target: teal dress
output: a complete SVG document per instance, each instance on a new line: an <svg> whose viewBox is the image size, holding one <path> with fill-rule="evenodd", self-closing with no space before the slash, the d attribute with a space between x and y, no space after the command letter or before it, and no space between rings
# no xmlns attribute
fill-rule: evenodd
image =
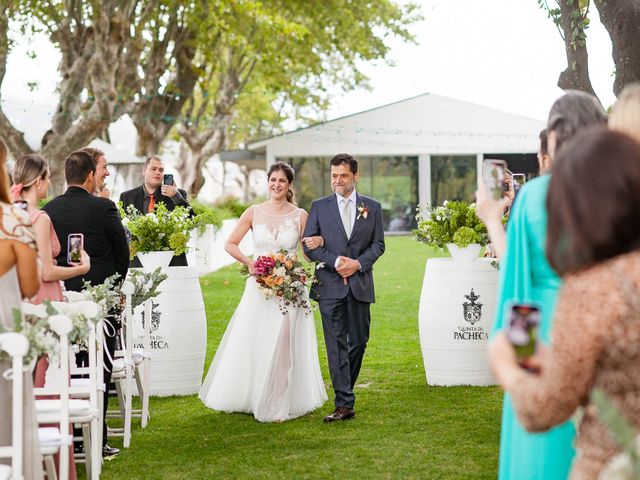
<svg viewBox="0 0 640 480"><path fill-rule="evenodd" d="M500 280L496 319L491 334L508 327L509 321L507 309L509 301L534 302L541 307L541 322L539 328L539 339L548 345L550 339L555 305L561 281L548 263L545 255L547 224L546 199L550 175L545 175L527 183L520 191L511 213L507 231L507 245L505 254L500 266ZM498 478L502 480L526 480L531 479L550 480L567 478L575 452L573 446L575 430L572 420L543 433L528 433L519 423L509 395L504 396Z"/></svg>

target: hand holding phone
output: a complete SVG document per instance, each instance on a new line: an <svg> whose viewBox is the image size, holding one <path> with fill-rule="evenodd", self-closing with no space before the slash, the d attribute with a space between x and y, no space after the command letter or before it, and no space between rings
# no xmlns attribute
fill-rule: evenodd
<svg viewBox="0 0 640 480"><path fill-rule="evenodd" d="M483 181L490 197L497 201L501 199L505 190L506 168L506 162L502 160L492 159L485 159L483 163L482 175Z"/></svg>
<svg viewBox="0 0 640 480"><path fill-rule="evenodd" d="M512 303L509 308L509 328L507 334L508 339L515 349L520 365L525 368L529 367L528 362L534 354L536 349L538 328L540 320L540 311L538 306L532 304Z"/></svg>
<svg viewBox="0 0 640 480"><path fill-rule="evenodd" d="M69 234L68 238L67 247L67 263L70 265L81 265L82 261L83 241L83 234L79 233Z"/></svg>

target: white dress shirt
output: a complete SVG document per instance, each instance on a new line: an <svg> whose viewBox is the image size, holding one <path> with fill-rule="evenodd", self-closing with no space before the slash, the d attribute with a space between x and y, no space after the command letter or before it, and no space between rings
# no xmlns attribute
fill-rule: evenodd
<svg viewBox="0 0 640 480"><path fill-rule="evenodd" d="M335 194L338 207L340 213L343 211L346 200L350 202L350 213L351 231L352 233L355 224L357 208L357 203L356 205L357 197L356 190L354 189L349 196L345 198L341 195L337 193ZM340 258L337 258L334 265L334 268L338 268L340 262Z"/></svg>

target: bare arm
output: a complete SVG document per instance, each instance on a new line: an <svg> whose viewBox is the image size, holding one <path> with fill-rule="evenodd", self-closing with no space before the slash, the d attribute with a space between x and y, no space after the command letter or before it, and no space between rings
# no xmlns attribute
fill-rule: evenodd
<svg viewBox="0 0 640 480"><path fill-rule="evenodd" d="M239 244L251 228L253 217L253 208L249 207L242 215L228 239L225 245L225 251L231 255L235 260L248 266L250 272L253 273L253 260L242 253L239 247Z"/></svg>
<svg viewBox="0 0 640 480"><path fill-rule="evenodd" d="M40 286L37 263L37 253L35 249L26 244L17 241L13 241L13 248L16 259L16 269L21 293L24 298L29 298L34 296L38 291Z"/></svg>
<svg viewBox="0 0 640 480"><path fill-rule="evenodd" d="M55 265L53 261L50 232L51 224L50 218L47 215L43 214L38 217L33 225L36 235L36 239L38 250L38 256L41 262L42 278L45 281L59 281L64 280L85 274L90 270L90 263L88 255L83 250L81 258L81 265L64 267Z"/></svg>

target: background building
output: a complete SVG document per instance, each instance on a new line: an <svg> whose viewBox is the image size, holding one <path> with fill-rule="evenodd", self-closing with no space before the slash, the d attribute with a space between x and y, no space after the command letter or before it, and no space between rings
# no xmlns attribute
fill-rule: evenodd
<svg viewBox="0 0 640 480"><path fill-rule="evenodd" d="M261 140L248 145L247 160L261 160L267 166L278 160L290 163L296 171L296 188L299 205L307 210L312 200L330 193L329 160L333 155L343 152L352 154L359 159L360 180L357 187L361 193L375 197L383 204L386 231L407 231L415 225L415 210L418 203L441 203L445 200L461 199L472 202L483 158L499 158L507 160L510 169L514 172L527 174L529 178L537 174L538 166L536 156L539 132L545 127L544 122L470 103L428 93L387 105ZM243 163L237 152L233 152L235 162Z"/></svg>

